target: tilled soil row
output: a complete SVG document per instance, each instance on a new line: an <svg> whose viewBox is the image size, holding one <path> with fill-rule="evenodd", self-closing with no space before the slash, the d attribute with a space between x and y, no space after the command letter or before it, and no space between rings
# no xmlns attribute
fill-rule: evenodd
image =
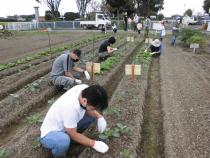
<svg viewBox="0 0 210 158"><path fill-rule="evenodd" d="M135 81L130 81L130 77L126 76L123 77L113 94L109 104L109 108L113 108L117 111L110 113L107 112L105 116L107 120L109 128L114 128L119 123L126 126L130 129L130 133L125 133L118 137L105 140L105 141L109 146L109 151L105 154L101 154L92 149L88 148L81 154L80 154L78 158L85 158L83 157L90 158L120 158L129 157L138 157L138 150L139 144L141 140L141 125L143 121L143 110L147 88L148 81L147 80L148 69L144 72L144 76L139 77L135 77Z"/></svg>
<svg viewBox="0 0 210 158"><path fill-rule="evenodd" d="M54 59L49 59L48 61L40 63L39 64L35 66L31 66L31 67L23 71L21 71L18 73L12 74L14 75L7 76L0 80L0 85L3 85L0 87L4 87L0 90L0 99L1 99L8 95L8 94L13 92L19 89L26 84L31 82L44 75L50 72L52 65L52 63ZM85 49L87 54L93 50L89 47L88 47L83 48L84 51ZM98 48L100 43L98 43L95 45L95 49ZM55 58L56 56L52 57Z"/></svg>
<svg viewBox="0 0 210 158"><path fill-rule="evenodd" d="M44 56L38 59L35 59L24 64L21 64L14 67L11 67L11 68L0 71L0 79L1 79L6 76L12 75L19 72L20 71L22 71L31 67L31 66L35 66L41 63L46 62L50 60L52 60L57 57L60 53L55 53L57 54L47 55L49 56ZM84 47L80 49L83 51L83 52L88 54L90 51L92 47L92 42L90 42L80 45L79 43L73 46L75 48L79 47L77 46ZM95 46L98 46L100 43L99 39L100 40L101 40L106 37L102 37L104 38L100 38L95 41Z"/></svg>
<svg viewBox="0 0 210 158"><path fill-rule="evenodd" d="M11 137L8 133L7 137L10 137L9 141L6 137L3 138L8 140L7 143L3 144L1 144L1 148L3 148L10 152L10 156L8 156L12 158L15 155L16 158L24 158L29 157L34 158L47 157L44 151L40 148L39 147L35 149L32 145L28 145L30 144L34 144L34 142L39 135L39 129L40 125L30 126L27 123L24 127L20 127L22 128L16 130L15 135ZM109 72L103 74L103 77L100 78L103 80L96 81L103 86L110 85L112 85L113 81L114 80L108 79L110 80L106 79L109 77L112 78L112 76L108 75L112 73L114 76L115 74L111 72L113 71L117 72L117 68L121 67L123 66L115 67ZM130 55L132 55L134 48L132 48L129 52L125 54L125 56L120 60L122 60L126 61ZM43 104L39 106L44 106L47 108L41 111L40 114L44 115L48 108ZM119 63L122 64L122 62ZM15 139L15 143L14 141Z"/></svg>
<svg viewBox="0 0 210 158"><path fill-rule="evenodd" d="M49 79L49 74L44 77L44 79L39 84L34 87L34 84L32 83L24 88L19 90L17 93L10 95L2 100L0 103L0 107L1 111L0 110L1 121L0 130L2 130L12 123L17 122L18 119L20 118L34 107L34 103L29 100L33 100L34 97L36 101L36 104L39 103L43 102L43 97L41 96L48 96L48 95L52 97L56 92L56 91L52 86L48 84L49 82L48 77ZM20 80L16 83L20 83L21 80ZM29 75L28 77L30 78L31 76ZM47 91L49 88L49 92ZM46 99L50 97L45 98ZM40 72L42 71L37 71Z"/></svg>

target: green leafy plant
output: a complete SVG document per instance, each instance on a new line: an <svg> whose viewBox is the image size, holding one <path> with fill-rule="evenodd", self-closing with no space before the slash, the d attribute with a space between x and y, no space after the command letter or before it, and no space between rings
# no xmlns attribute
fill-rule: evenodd
<svg viewBox="0 0 210 158"><path fill-rule="evenodd" d="M1 149L0 147L0 158L5 158L9 156L10 154L11 153L7 150L5 149Z"/></svg>
<svg viewBox="0 0 210 158"><path fill-rule="evenodd" d="M43 122L43 118L42 120L41 115L37 114L27 117L27 122L32 125L42 123Z"/></svg>
<svg viewBox="0 0 210 158"><path fill-rule="evenodd" d="M14 104L19 103L20 99L20 95L16 94L9 94L10 98L11 99L9 99L12 104L13 104L16 103Z"/></svg>
<svg viewBox="0 0 210 158"><path fill-rule="evenodd" d="M189 45L188 41L191 37L196 35L198 38L198 36L201 37L203 36L202 32L199 30L197 30L189 28L186 28L182 29L180 34L181 38L181 41L185 44Z"/></svg>
<svg viewBox="0 0 210 158"><path fill-rule="evenodd" d="M48 106L50 106L54 103L56 99L54 98L52 98L48 100Z"/></svg>
<svg viewBox="0 0 210 158"><path fill-rule="evenodd" d="M99 138L105 140L105 139L109 139L113 137L117 138L126 133L129 134L130 134L131 130L130 128L126 126L121 124L122 123L117 123L115 127L111 128L107 128L103 133L99 134Z"/></svg>
<svg viewBox="0 0 210 158"><path fill-rule="evenodd" d="M196 43L202 45L200 44L204 44L205 40L203 36L195 35L192 36L188 39L187 40L188 45L189 44Z"/></svg>
<svg viewBox="0 0 210 158"><path fill-rule="evenodd" d="M124 158L134 158L133 154L131 152L129 149L123 149L120 153L120 155Z"/></svg>
<svg viewBox="0 0 210 158"><path fill-rule="evenodd" d="M119 111L120 113L120 110L115 107L111 107L107 108L104 112L104 114L113 115L113 114L120 115Z"/></svg>
<svg viewBox="0 0 210 158"><path fill-rule="evenodd" d="M35 149L36 149L41 147L40 138L41 137L36 137L32 144L32 148Z"/></svg>

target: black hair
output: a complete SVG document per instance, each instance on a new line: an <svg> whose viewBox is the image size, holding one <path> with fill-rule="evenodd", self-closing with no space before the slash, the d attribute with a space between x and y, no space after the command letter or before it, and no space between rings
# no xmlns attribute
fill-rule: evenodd
<svg viewBox="0 0 210 158"><path fill-rule="evenodd" d="M106 90L101 86L99 85L92 85L82 91L82 97L87 99L87 103L96 108L97 109L101 110L102 111L108 107L108 98Z"/></svg>
<svg viewBox="0 0 210 158"><path fill-rule="evenodd" d="M81 55L81 50L80 49L77 49L73 50L73 53L77 55L79 58Z"/></svg>
<svg viewBox="0 0 210 158"><path fill-rule="evenodd" d="M113 36L109 38L108 41L110 44L114 44L116 41L115 36L114 38Z"/></svg>

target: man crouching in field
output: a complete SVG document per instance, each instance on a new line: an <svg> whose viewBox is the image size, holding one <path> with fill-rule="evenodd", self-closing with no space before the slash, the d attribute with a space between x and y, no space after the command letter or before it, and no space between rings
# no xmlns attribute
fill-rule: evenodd
<svg viewBox="0 0 210 158"><path fill-rule="evenodd" d="M85 70L81 68L75 66L75 63L79 61L81 54L81 50L77 49L71 52L67 51L62 54L58 57L57 57L53 63L52 69L51 73L50 78L53 84L58 88L70 89L73 85L82 83L82 81L80 80L83 75L85 75L86 79L89 80L90 78L90 77L89 73Z"/></svg>
<svg viewBox="0 0 210 158"><path fill-rule="evenodd" d="M74 86L74 87L69 90L58 99L50 108L46 115L43 123L41 127L41 136L40 141L43 147L51 150L54 157L64 156L69 149L71 140L72 140L86 146L91 147L97 151L103 153L108 152L108 146L104 142L91 139L77 132L85 129L92 123L97 121L97 127L99 132L102 133L106 128L107 123L103 116L96 110L102 111L108 107L108 99L107 94L103 87L96 85L88 86L84 84Z"/></svg>

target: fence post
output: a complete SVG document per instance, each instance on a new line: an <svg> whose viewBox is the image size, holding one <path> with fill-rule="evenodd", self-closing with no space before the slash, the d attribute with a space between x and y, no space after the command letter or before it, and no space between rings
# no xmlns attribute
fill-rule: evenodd
<svg viewBox="0 0 210 158"><path fill-rule="evenodd" d="M56 29L56 22L52 23L54 24L53 28Z"/></svg>
<svg viewBox="0 0 210 158"><path fill-rule="evenodd" d="M73 29L75 29L75 22L73 20Z"/></svg>

